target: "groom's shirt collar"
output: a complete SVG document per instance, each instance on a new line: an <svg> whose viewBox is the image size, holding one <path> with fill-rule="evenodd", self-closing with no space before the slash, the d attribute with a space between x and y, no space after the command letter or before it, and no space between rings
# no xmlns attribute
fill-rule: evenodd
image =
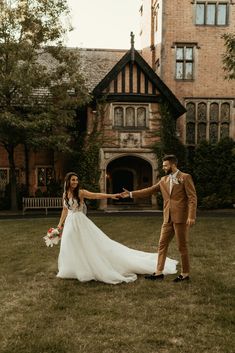
<svg viewBox="0 0 235 353"><path fill-rule="evenodd" d="M171 178L175 179L179 171L179 169L177 169L175 173L171 173L170 176Z"/></svg>

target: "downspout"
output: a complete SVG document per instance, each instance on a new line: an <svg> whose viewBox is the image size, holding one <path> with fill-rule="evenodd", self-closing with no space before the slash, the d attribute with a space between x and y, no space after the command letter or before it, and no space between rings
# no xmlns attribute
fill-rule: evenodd
<svg viewBox="0 0 235 353"><path fill-rule="evenodd" d="M163 71L165 55L165 24L164 20L165 10L165 5L163 0L161 2L162 11L161 14L162 19L161 17L162 24L161 22L162 28L162 34L161 43L160 60L160 77L164 82L164 71Z"/></svg>

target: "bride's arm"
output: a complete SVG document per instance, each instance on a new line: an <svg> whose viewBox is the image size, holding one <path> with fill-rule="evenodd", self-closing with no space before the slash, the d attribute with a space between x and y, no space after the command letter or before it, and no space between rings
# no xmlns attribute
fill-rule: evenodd
<svg viewBox="0 0 235 353"><path fill-rule="evenodd" d="M63 227L63 225L67 216L68 210L66 207L63 207L61 214L61 216L59 222L57 226L58 228Z"/></svg>
<svg viewBox="0 0 235 353"><path fill-rule="evenodd" d="M120 198L120 194L114 194L98 193L94 193L84 189L82 190L80 190L81 196L82 197L88 199L108 199L106 198L118 199Z"/></svg>
<svg viewBox="0 0 235 353"><path fill-rule="evenodd" d="M63 206L62 213L61 211L61 216L59 222L57 226L58 228L63 227L63 225L67 216L68 211L67 207ZM63 205L64 203L64 196L63 198Z"/></svg>

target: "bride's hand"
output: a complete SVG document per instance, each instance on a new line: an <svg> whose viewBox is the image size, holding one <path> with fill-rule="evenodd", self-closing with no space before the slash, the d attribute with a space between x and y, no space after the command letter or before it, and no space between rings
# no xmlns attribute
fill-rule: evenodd
<svg viewBox="0 0 235 353"><path fill-rule="evenodd" d="M121 198L121 194L119 193L115 194L113 194L111 198L115 200L117 200Z"/></svg>

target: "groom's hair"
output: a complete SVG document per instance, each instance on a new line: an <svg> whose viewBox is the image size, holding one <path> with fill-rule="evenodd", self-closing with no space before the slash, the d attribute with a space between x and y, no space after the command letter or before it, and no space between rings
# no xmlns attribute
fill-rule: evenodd
<svg viewBox="0 0 235 353"><path fill-rule="evenodd" d="M178 160L176 156L172 154L168 155L166 155L163 157L163 161L168 161L173 164L177 165L178 164Z"/></svg>

